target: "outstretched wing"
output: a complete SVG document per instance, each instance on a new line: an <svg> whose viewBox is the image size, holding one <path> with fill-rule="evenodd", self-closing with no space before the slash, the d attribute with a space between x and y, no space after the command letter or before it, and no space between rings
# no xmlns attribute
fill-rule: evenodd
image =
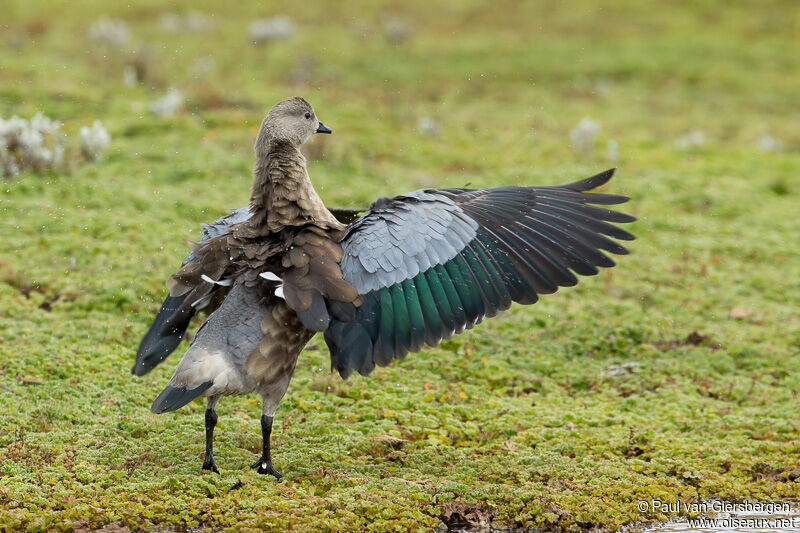
<svg viewBox="0 0 800 533"><path fill-rule="evenodd" d="M146 374L161 362L179 345L190 322L197 310L202 309L212 312L217 308L227 293L228 287L212 284L204 288L206 293L201 296L187 292L180 296L172 296L168 294L154 320L138 347L132 373L138 376ZM244 221L251 216L247 207L229 211L227 215L210 224L202 224L202 236L199 242L204 242L223 234L230 225ZM183 262L182 266L197 259L195 252L191 251Z"/></svg>
<svg viewBox="0 0 800 533"><path fill-rule="evenodd" d="M546 187L503 187L487 189L428 189L374 202L368 214L352 223L341 243L345 255L340 264L345 280L355 286L364 301L360 307L332 302L328 303L333 319L324 336L331 352L332 364L346 379L354 370L364 375L428 344L432 346L511 306L512 301L528 305L537 301L539 294L554 293L559 287L576 285L576 275L596 275L599 267L611 267L615 264L603 251L621 255L629 252L612 239L633 240L633 235L610 223L634 222L633 216L588 204L610 205L626 202L628 197L586 192L610 181L614 169L569 185Z"/></svg>

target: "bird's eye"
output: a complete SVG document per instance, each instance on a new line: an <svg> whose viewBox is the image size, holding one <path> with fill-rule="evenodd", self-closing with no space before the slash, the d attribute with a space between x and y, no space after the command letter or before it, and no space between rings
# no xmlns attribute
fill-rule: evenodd
<svg viewBox="0 0 800 533"><path fill-rule="evenodd" d="M310 120L311 116L310 112L306 112L305 114L305 118Z"/></svg>

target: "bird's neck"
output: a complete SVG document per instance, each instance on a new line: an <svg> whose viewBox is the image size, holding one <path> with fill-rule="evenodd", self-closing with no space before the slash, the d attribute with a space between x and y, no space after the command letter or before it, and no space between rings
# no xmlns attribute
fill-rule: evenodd
<svg viewBox="0 0 800 533"><path fill-rule="evenodd" d="M259 227L261 231L276 232L291 226L300 226L310 223L338 223L324 205L323 201L315 190L307 173L306 160L297 147L287 143L272 141L266 156L257 158L254 174L254 180L250 202L251 219L250 223Z"/></svg>

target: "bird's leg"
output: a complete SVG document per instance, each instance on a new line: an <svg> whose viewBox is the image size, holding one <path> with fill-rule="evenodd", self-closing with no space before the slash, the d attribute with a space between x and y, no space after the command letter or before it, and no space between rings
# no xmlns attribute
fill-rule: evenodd
<svg viewBox="0 0 800 533"><path fill-rule="evenodd" d="M218 398L213 399L209 398L205 415L206 444L205 457L202 467L203 470L209 470L216 473L219 473L213 454L213 432L218 419L217 413L214 409L217 402Z"/></svg>
<svg viewBox="0 0 800 533"><path fill-rule="evenodd" d="M275 470L272 463L270 448L270 440L273 422L273 416L264 414L262 414L261 420L261 424L263 443L263 449L261 458L252 465L252 468L257 468L257 472L260 474L270 474L274 476L278 479L282 478L282 474Z"/></svg>

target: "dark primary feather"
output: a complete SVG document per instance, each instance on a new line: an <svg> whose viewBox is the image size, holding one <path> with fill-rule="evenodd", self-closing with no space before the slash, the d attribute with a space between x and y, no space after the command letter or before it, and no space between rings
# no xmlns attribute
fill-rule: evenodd
<svg viewBox="0 0 800 533"><path fill-rule="evenodd" d="M512 302L527 304L536 302L540 294L554 293L559 287L577 284L577 275L596 275L599 267L611 267L615 263L604 252L627 254L627 250L612 239L632 240L634 236L613 224L635 221L632 216L596 205L615 205L629 200L625 196L585 192L607 183L613 174L612 170L564 186L423 190L375 202L366 215L351 224L342 243L344 254L341 265L345 280L356 286L364 301L348 315L339 309L324 336L331 350L332 364L344 378L354 371L367 375L376 365L384 366L406 354L437 343L509 308Z"/></svg>
<svg viewBox="0 0 800 533"><path fill-rule="evenodd" d="M143 376L165 359L180 343L189 324L196 311L190 306L181 310L182 305L186 299L186 295L179 297L174 297L167 295L154 321L140 343L136 356L135 364L132 369L132 373L138 376Z"/></svg>

